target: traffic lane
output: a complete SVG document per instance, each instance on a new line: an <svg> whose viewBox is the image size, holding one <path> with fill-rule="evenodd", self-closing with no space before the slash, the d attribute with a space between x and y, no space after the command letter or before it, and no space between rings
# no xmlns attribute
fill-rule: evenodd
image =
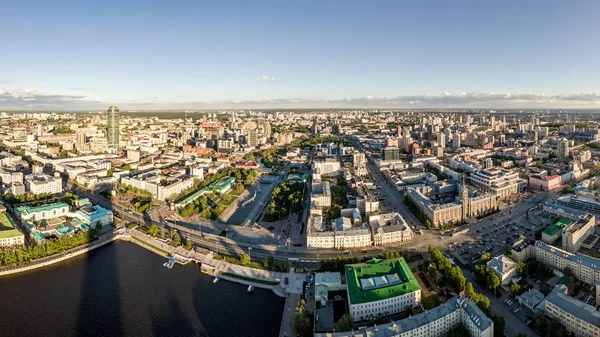
<svg viewBox="0 0 600 337"><path fill-rule="evenodd" d="M489 298L490 302L490 310L494 313L503 317L506 323L504 332L506 336L514 336L521 332L526 334L531 337L538 336L534 331L517 317L507 308L503 305L502 301L492 296L477 283L469 270L461 269L465 277L473 286L475 291L483 294Z"/></svg>

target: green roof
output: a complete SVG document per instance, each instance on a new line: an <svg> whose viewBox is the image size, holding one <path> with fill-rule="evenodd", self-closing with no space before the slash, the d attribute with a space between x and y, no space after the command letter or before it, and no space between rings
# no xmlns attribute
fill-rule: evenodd
<svg viewBox="0 0 600 337"><path fill-rule="evenodd" d="M553 225L545 229L543 232L548 235L552 236L566 227L572 223L572 220L565 218L561 218Z"/></svg>
<svg viewBox="0 0 600 337"><path fill-rule="evenodd" d="M16 229L10 229L8 230L4 230L0 231L0 239L10 238L24 235L18 230Z"/></svg>
<svg viewBox="0 0 600 337"><path fill-rule="evenodd" d="M16 211L21 212L26 215L29 214L38 212L47 211L64 207L69 207L69 205L63 202L59 202L61 203L57 203L46 205L35 207L23 206L25 207L18 207Z"/></svg>
<svg viewBox="0 0 600 337"><path fill-rule="evenodd" d="M2 225L3 226L9 228L15 228L15 224L13 220L9 215L5 213L1 213L0 216L0 222Z"/></svg>
<svg viewBox="0 0 600 337"><path fill-rule="evenodd" d="M403 258L385 260L373 259L364 263L348 265L345 266L348 291L350 304L360 304L378 301L404 295L421 289L416 279Z"/></svg>
<svg viewBox="0 0 600 337"><path fill-rule="evenodd" d="M235 179L234 177L230 177L226 179L220 179L216 181L208 186L210 189L214 188L220 191L226 187L227 187L235 181Z"/></svg>
<svg viewBox="0 0 600 337"><path fill-rule="evenodd" d="M202 188L204 189L199 190L185 198L175 203L178 205L184 205L192 201L203 194L208 193L211 191L206 188Z"/></svg>

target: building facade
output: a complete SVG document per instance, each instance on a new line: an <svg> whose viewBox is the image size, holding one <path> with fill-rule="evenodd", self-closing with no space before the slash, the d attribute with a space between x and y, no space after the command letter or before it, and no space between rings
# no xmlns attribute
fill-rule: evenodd
<svg viewBox="0 0 600 337"><path fill-rule="evenodd" d="M380 315L390 315L405 311L409 307L413 307L420 304L421 298L421 288L403 258L383 260L374 259L360 264L345 265L345 269L349 310L355 321L366 319L373 319Z"/></svg>
<svg viewBox="0 0 600 337"><path fill-rule="evenodd" d="M120 131L119 127L120 119L120 114L119 109L115 106L110 106L107 112L108 116L107 125L107 142L110 147L118 147L120 139Z"/></svg>
<svg viewBox="0 0 600 337"><path fill-rule="evenodd" d="M461 324L467 328L470 336L485 337L493 337L493 321L482 312L477 306L474 301L463 296L458 296L450 299L445 303L432 309L409 317L404 319L370 327L361 328L357 330L345 332L325 333L317 333L314 337L443 337L447 335L451 329Z"/></svg>

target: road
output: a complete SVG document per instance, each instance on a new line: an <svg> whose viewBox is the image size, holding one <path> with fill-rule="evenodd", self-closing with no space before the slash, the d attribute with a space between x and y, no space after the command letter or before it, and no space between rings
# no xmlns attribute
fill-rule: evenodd
<svg viewBox="0 0 600 337"><path fill-rule="evenodd" d="M467 280L472 284L476 292L484 294L489 298L491 311L497 315L503 316L506 322L504 332L506 336L512 337L521 332L526 334L531 337L539 336L535 332L517 317L504 305L500 299L497 299L481 287L476 281L470 271L463 269L462 271Z"/></svg>

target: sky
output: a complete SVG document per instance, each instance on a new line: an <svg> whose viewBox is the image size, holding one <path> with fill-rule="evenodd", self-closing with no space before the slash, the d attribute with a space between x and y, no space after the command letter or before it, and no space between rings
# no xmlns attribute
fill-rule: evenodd
<svg viewBox="0 0 600 337"><path fill-rule="evenodd" d="M0 5L0 110L106 110L109 105L117 105L122 111L163 109L338 108L599 108L600 101L600 0L551 1L457 1L348 0L312 1L135 1L4 1Z"/></svg>

